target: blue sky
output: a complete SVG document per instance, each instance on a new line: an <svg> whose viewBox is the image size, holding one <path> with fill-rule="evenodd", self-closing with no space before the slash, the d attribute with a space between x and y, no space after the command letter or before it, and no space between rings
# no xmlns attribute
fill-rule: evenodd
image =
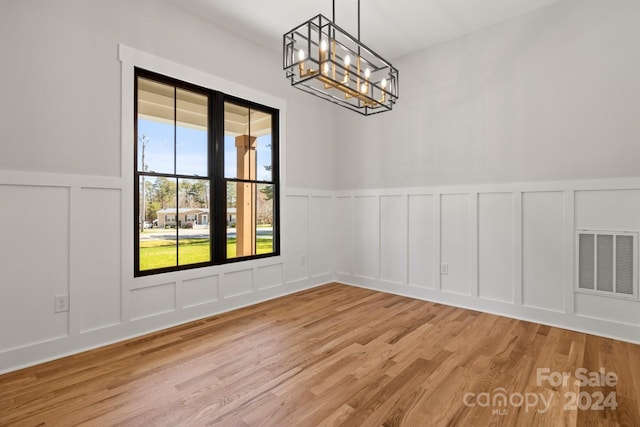
<svg viewBox="0 0 640 427"><path fill-rule="evenodd" d="M173 125L144 119L138 119L138 134L139 140L144 134L148 141L145 147L145 163L147 167L147 171L161 173L174 173ZM179 126L176 131L177 142L176 153L177 151L176 172L179 174L207 176L207 135L206 131ZM271 164L271 135L257 138L257 180L271 180L271 173L264 167ZM225 177L231 178L236 177L236 155L234 138L225 134ZM138 156L138 170L141 170L142 158L141 146L139 141Z"/></svg>

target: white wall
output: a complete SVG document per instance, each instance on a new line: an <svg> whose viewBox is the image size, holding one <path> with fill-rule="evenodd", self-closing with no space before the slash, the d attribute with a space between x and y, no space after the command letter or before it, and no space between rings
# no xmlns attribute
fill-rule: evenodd
<svg viewBox="0 0 640 427"><path fill-rule="evenodd" d="M43 1L3 1L0 7L0 77L4 83L0 110L1 147L0 163L0 241L0 372L274 297L332 280L331 230L333 177L331 144L325 138L332 133L331 106L291 88L281 72L281 55L265 50L163 1L116 0L107 2L75 0ZM221 81L220 90L246 94L257 102L274 103L283 110L282 257L133 279L132 273L133 229L132 127L132 69L134 57L154 66L168 67L199 81ZM53 295L70 293L70 312L54 313ZM123 56L119 43L134 48ZM294 108L303 101L306 108ZM321 127L326 133L312 131Z"/></svg>
<svg viewBox="0 0 640 427"><path fill-rule="evenodd" d="M640 153L640 80L638 76L640 69L640 1L564 0L523 16L409 56L392 61L400 71L400 99L392 112L370 117L359 117L353 114L336 114L336 184L338 189L366 189L481 183L529 182L638 176Z"/></svg>
<svg viewBox="0 0 640 427"><path fill-rule="evenodd" d="M351 226L337 227L342 241L348 240L352 251L338 247L337 279L346 283L545 323L640 342L640 301L575 293L575 231L580 228L640 232L639 182L640 138L640 1L565 0L507 22L393 61L402 74L400 100L392 112L365 118L350 114L335 114L336 136L335 152L338 218L344 218ZM440 275L440 264L448 264L448 275Z"/></svg>
<svg viewBox="0 0 640 427"><path fill-rule="evenodd" d="M333 188L333 176L324 172L332 165L332 151L324 133L309 131L316 127L332 132L331 107L292 88L284 77L278 45L271 52L253 44L169 3L150 0L122 0L98 1L64 0L54 2L39 0L25 2L11 0L0 3L0 51L4 57L0 64L0 75L4 81L0 115L3 133L0 170L12 170L116 177L121 176L120 153L120 63L118 59L118 43L123 44L296 103L304 102L305 108L293 108L289 111L287 131L291 140L286 167L288 182L293 187L321 189ZM300 162L303 158L314 162Z"/></svg>

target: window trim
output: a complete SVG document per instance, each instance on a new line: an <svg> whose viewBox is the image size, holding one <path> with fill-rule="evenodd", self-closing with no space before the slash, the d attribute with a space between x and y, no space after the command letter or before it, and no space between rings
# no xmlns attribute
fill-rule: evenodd
<svg viewBox="0 0 640 427"><path fill-rule="evenodd" d="M142 277L174 272L281 256L281 211L280 194L282 190L282 180L280 174L281 148L280 125L281 108L269 106L188 82L181 79L153 71L136 64L133 68L133 180L133 249L133 277ZM206 179L210 182L209 191L210 209L208 220L210 227L210 261L183 265L179 265L148 270L140 270L139 210L140 206L139 194L138 147L138 125L137 114L138 80L139 76L184 89L208 95L208 173ZM231 258L227 258L226 217L226 179L224 175L224 105L226 101L268 113L272 116L272 182L265 182L274 186L273 207L273 252ZM193 176L184 176L178 173L171 174L162 173L157 176L169 176L177 178L193 179ZM214 197L214 194L223 194L223 197ZM176 257L179 246L176 244Z"/></svg>

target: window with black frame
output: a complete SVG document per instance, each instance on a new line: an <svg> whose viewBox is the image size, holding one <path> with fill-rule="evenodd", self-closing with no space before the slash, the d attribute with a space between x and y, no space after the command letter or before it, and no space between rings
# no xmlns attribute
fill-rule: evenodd
<svg viewBox="0 0 640 427"><path fill-rule="evenodd" d="M135 89L135 233L135 276L144 275L275 255L279 254L278 201L278 110L143 70L137 69Z"/></svg>
<svg viewBox="0 0 640 427"><path fill-rule="evenodd" d="M274 214L273 143L272 114L233 102L224 102L224 150L225 156L224 173L227 198L227 258L244 257L272 253L274 249Z"/></svg>

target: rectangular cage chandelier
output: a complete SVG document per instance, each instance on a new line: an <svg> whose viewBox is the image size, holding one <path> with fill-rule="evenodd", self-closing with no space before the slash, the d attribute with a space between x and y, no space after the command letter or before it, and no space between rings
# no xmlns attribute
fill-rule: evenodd
<svg viewBox="0 0 640 427"><path fill-rule="evenodd" d="M367 116L386 111L390 111L398 99L399 87L398 70L389 62L360 42L360 0L358 0L358 34L357 39L335 24L335 0L333 4L333 21L320 14L312 18L283 35L283 63L286 76L294 87Z"/></svg>

